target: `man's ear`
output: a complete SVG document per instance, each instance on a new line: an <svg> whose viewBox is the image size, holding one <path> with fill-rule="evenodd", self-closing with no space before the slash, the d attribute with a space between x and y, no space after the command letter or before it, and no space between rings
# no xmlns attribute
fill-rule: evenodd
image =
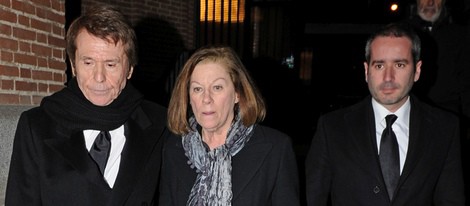
<svg viewBox="0 0 470 206"><path fill-rule="evenodd" d="M71 71L73 76L76 76L75 67L72 61L70 59L69 62L71 66Z"/></svg>
<svg viewBox="0 0 470 206"><path fill-rule="evenodd" d="M368 71L369 67L368 69L368 63L366 62L364 62L364 67L365 77L365 81L368 82Z"/></svg>
<svg viewBox="0 0 470 206"><path fill-rule="evenodd" d="M417 82L419 80L421 72L422 61L420 60L416 63L415 67L414 82Z"/></svg>
<svg viewBox="0 0 470 206"><path fill-rule="evenodd" d="M133 73L133 71L134 67L132 65L129 69L127 77L127 79L130 79Z"/></svg>

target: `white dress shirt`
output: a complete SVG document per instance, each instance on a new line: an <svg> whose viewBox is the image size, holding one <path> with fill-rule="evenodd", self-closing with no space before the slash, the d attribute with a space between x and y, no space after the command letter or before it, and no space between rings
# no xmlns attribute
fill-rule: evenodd
<svg viewBox="0 0 470 206"><path fill-rule="evenodd" d="M123 149L126 139L124 132L124 124L118 128L109 132L111 136L111 148L109 157L105 168L104 177L110 187L113 188L119 169L121 157L121 153ZM96 138L100 131L96 130L84 130L83 132L85 140L86 147L89 152Z"/></svg>
<svg viewBox="0 0 470 206"><path fill-rule="evenodd" d="M376 136L378 152L380 153L380 145L382 133L386 126L385 117L390 114L394 114L399 118L393 123L392 128L396 135L399 149L400 163L400 175L402 171L405 163L408 148L409 138L409 129L410 107L410 96L407 100L397 111L393 113L389 111L375 100L376 99L372 98L372 104L374 112L375 118L376 132Z"/></svg>

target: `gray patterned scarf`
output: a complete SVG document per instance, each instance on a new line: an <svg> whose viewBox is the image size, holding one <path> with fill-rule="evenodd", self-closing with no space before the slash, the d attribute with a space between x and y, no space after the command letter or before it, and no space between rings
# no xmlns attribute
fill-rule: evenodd
<svg viewBox="0 0 470 206"><path fill-rule="evenodd" d="M183 135L182 142L185 151L185 155L189 158L188 164L190 164L191 168L196 168L197 178L192 188L191 193L187 202L187 206L227 206L231 205L232 196L232 192L231 171L232 173L231 157L238 153L250 139L254 126L246 127L241 123L241 118L237 115L228 133L226 143L208 152L197 129L198 125L193 115L189 120L192 130L189 134Z"/></svg>

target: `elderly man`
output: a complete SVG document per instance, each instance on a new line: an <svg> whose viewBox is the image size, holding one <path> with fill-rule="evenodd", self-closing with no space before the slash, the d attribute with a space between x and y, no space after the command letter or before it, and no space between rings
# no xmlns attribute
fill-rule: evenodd
<svg viewBox="0 0 470 206"><path fill-rule="evenodd" d="M44 99L39 106L23 113L19 120L15 136L6 194L6 206L29 205L65 205L69 206L100 205L153 205L156 201L163 140L168 133L166 129L166 108L144 100L142 95L128 81L137 62L135 43L135 34L123 15L115 8L103 5L94 7L72 23L67 34L67 50L72 67L73 77L66 88Z"/></svg>

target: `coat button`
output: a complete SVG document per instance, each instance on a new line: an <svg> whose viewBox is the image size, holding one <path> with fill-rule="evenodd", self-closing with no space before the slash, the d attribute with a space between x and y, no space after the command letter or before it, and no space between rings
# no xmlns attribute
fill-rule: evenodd
<svg viewBox="0 0 470 206"><path fill-rule="evenodd" d="M380 188L377 186L375 186L373 190L374 193L377 194L380 192Z"/></svg>

